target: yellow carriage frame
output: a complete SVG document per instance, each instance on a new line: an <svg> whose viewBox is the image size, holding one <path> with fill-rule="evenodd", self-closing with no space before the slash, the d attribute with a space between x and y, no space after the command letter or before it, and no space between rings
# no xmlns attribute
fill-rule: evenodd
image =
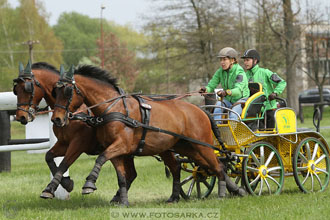
<svg viewBox="0 0 330 220"><path fill-rule="evenodd" d="M330 172L329 145L320 133L312 131L297 131L296 113L293 109L286 107L277 109L274 113L275 127L270 129L265 127L261 128L259 122L265 119L264 102L267 98L262 91L261 84L254 85L252 85L259 90L251 95L245 103L239 103L244 105L241 116L229 108L213 105L200 106L207 109L214 108L221 108L226 112L218 124L218 128L220 132L221 138L227 150L231 151L231 169L227 169L228 175L237 179L236 184L240 181L242 186L252 195L275 194L279 194L282 190L285 176L294 176L295 180L301 191L306 193L314 191L324 191L328 184L330 177ZM205 193L197 193L200 198L207 197L212 190L215 182L215 176L210 175L199 168L193 167L191 170L193 179L198 182L196 171L201 176L204 182L208 174L209 181L207 189ZM248 125L254 121L258 122L257 130L252 130ZM221 161L223 157L228 161L228 155L215 151ZM229 112L238 115L238 120L229 120ZM214 145L220 149L222 148L215 137L214 140ZM274 182L275 188L273 191L269 183ZM191 185L189 188L189 197L192 190Z"/></svg>

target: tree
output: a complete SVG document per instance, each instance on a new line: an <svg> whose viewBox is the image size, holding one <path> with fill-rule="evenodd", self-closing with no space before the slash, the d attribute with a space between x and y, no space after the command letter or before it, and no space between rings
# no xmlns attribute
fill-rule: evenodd
<svg viewBox="0 0 330 220"><path fill-rule="evenodd" d="M11 90L12 84L12 80L15 76L16 78L18 62L21 61L25 63L29 58L29 51L26 45L21 43L26 42L29 40L38 40L39 44L34 49L34 61L46 61L54 65L60 65L62 58L60 52L62 49L62 44L60 40L56 38L51 28L46 21L47 17L47 14L41 2L32 0L20 0L20 6L15 9L10 8L6 0L1 0L0 3L0 49L2 53L0 53L0 65L1 79L0 86L1 90L6 91Z"/></svg>
<svg viewBox="0 0 330 220"><path fill-rule="evenodd" d="M240 37L234 27L236 23L236 18L234 14L228 13L228 8L223 8L222 4L218 1L212 0L203 0L199 1L195 0L186 0L182 1L177 0L173 1L154 1L157 6L155 10L155 14L148 18L148 24L143 28L149 38L149 46L152 57L152 64L158 64L158 70L162 70L162 74L164 78L164 82L169 85L167 77L171 83L178 82L188 82L192 79L198 79L202 78L206 81L211 78L213 74L219 65L215 56L218 50L225 46L240 47L239 41Z"/></svg>
<svg viewBox="0 0 330 220"><path fill-rule="evenodd" d="M136 61L135 53L129 50L128 49L126 43L121 43L117 37L113 33L109 32L110 33L105 33L104 38L104 42L102 46L100 40L96 41L99 49L97 55L99 59L95 60L96 62L101 60L101 47L104 46L104 69L108 70L112 74L118 79L120 86L125 90L131 91L134 89L136 78L139 72L138 67Z"/></svg>
<svg viewBox="0 0 330 220"><path fill-rule="evenodd" d="M325 22L317 9L309 8L306 13L307 15L306 24L302 35L302 39L304 39L303 53L307 64L299 69L306 74L311 81L313 83L317 86L320 96L320 103L324 102L323 92L323 88L327 82L330 84L330 58L329 60L330 52L329 50L330 46L330 21ZM324 107L321 104L321 113ZM311 84L309 82L309 87Z"/></svg>
<svg viewBox="0 0 330 220"><path fill-rule="evenodd" d="M64 13L60 15L59 19L57 24L53 27L56 35L58 37L63 41L64 45L64 50L62 51L62 55L65 63L69 66L73 64L73 65L77 65L82 57L89 57L97 55L97 48L96 41L100 36L100 19L92 19L85 15L80 14L75 12L69 13ZM104 22L104 27L105 31L110 29L109 25Z"/></svg>
<svg viewBox="0 0 330 220"><path fill-rule="evenodd" d="M257 0L266 15L267 21L269 26L275 35L284 42L284 46L282 50L283 55L285 58L285 70L287 85L287 95L288 105L298 111L298 99L297 86L296 61L300 53L300 49L295 46L300 39L299 28L297 24L298 20L299 8L296 13L293 12L291 0L283 0L274 2L271 4L265 0ZM274 23L277 24L277 20L270 16L269 10L276 8L281 3L281 12L283 25L279 28L274 27Z"/></svg>

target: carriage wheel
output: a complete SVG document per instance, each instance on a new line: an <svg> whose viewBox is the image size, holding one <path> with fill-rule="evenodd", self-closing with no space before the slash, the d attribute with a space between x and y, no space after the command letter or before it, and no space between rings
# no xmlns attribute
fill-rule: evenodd
<svg viewBox="0 0 330 220"><path fill-rule="evenodd" d="M211 175L201 167L197 166L193 163L183 163L182 166L182 170L186 172L181 172L181 187L180 194L184 199L188 199L192 197L196 197L199 199L203 199L209 196L211 193L214 187L216 181L216 177Z"/></svg>
<svg viewBox="0 0 330 220"><path fill-rule="evenodd" d="M306 193L320 191L324 191L329 183L329 175L330 171L329 160L329 156L327 151L325 147L321 141L315 138L311 137L307 137L300 142L294 153L293 160L293 166L294 176L295 180L301 191Z"/></svg>
<svg viewBox="0 0 330 220"><path fill-rule="evenodd" d="M264 142L259 142L254 144L248 149L247 153L248 157L244 158L242 168L242 177L246 188L249 193L253 195L278 194L280 193L283 187L284 181L284 169L282 160L277 150L270 143Z"/></svg>

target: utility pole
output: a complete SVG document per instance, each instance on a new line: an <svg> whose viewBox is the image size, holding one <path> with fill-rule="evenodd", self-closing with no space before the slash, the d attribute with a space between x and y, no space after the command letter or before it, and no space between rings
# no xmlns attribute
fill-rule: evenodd
<svg viewBox="0 0 330 220"><path fill-rule="evenodd" d="M29 57L31 61L32 64L33 62L33 46L34 44L38 44L40 43L39 40L28 40L28 41L21 43L24 45L28 45L29 49Z"/></svg>
<svg viewBox="0 0 330 220"><path fill-rule="evenodd" d="M101 48L101 67L104 68L104 49L103 34L103 21L102 14L103 16L103 11L105 8L105 6L103 5L101 5L101 16L100 21L101 29L100 33L101 31L100 35L101 33L101 46L100 44Z"/></svg>
<svg viewBox="0 0 330 220"><path fill-rule="evenodd" d="M167 41L166 42L166 69L167 83L167 94L169 94L170 79L169 75L169 71L168 67L169 69L168 64L169 66L168 59L168 49L169 49Z"/></svg>

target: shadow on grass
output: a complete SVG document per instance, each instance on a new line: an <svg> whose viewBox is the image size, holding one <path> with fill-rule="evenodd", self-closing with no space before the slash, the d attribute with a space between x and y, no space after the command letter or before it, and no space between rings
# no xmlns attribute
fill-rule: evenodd
<svg viewBox="0 0 330 220"><path fill-rule="evenodd" d="M82 196L76 197L76 196L69 199L70 200L48 199L35 198L27 199L25 196L24 199L16 198L8 198L2 200L2 206L6 205L5 206L9 209L14 209L18 211L26 210L26 209L42 211L53 210L59 211L68 210L74 210L84 208L88 209L95 208L109 207L110 205L109 201L101 197L95 196Z"/></svg>

